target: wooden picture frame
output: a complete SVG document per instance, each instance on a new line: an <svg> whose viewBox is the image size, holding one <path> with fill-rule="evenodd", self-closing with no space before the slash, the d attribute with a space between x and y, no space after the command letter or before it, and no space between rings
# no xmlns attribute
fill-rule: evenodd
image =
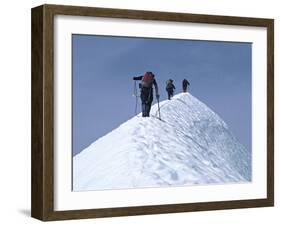
<svg viewBox="0 0 281 226"><path fill-rule="evenodd" d="M43 5L32 9L32 123L32 194L31 209L32 217L45 221L58 220L90 218L122 216L149 214L157 214L181 212L244 208L274 206L274 19L269 19L253 18L191 14L129 10L121 9L98 8L55 5ZM54 208L54 15L63 15L96 17L134 19L159 21L199 23L223 25L231 25L263 27L267 29L267 198L258 199L192 203L182 203L162 205L109 208L89 209L82 209L62 211L55 211Z"/></svg>

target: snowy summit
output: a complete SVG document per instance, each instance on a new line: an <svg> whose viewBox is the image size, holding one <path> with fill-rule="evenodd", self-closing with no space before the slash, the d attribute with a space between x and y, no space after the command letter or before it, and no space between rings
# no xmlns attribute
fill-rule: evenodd
<svg viewBox="0 0 281 226"><path fill-rule="evenodd" d="M201 185L230 183L251 181L251 153L242 146L233 135L226 124L220 117L204 104L188 93L182 93L174 96L172 100L167 100L160 102L161 120L159 118L157 103L151 108L151 117L144 118L138 115L130 119L111 132L97 140L73 158L73 190L76 191L154 187L181 186L197 184Z"/></svg>

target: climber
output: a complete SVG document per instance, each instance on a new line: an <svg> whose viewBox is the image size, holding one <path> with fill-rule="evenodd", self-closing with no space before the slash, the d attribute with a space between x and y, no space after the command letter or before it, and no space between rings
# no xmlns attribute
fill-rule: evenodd
<svg viewBox="0 0 281 226"><path fill-rule="evenodd" d="M173 83L173 81L174 80L170 79L166 81L166 90L168 94L168 99L170 100L173 95L175 87Z"/></svg>
<svg viewBox="0 0 281 226"><path fill-rule="evenodd" d="M156 95L156 97L159 104L159 98L160 96L158 92L158 87L157 83L155 79L155 75L151 72L146 72L143 76L139 76L133 77L133 80L141 80L140 86L141 92L140 99L141 97L142 107L142 116L145 117L149 117L150 113L151 105L153 101L153 87L152 87L154 84Z"/></svg>
<svg viewBox="0 0 281 226"><path fill-rule="evenodd" d="M191 84L187 81L189 80L184 79L182 82L183 92L187 92L187 87Z"/></svg>

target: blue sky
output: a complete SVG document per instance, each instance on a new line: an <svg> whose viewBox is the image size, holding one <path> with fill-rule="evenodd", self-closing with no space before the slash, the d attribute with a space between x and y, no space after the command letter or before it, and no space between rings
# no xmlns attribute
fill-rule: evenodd
<svg viewBox="0 0 281 226"><path fill-rule="evenodd" d="M166 99L165 83L167 79L172 78L176 87L175 93L181 92L181 81L186 77L191 84L191 94L206 104L226 122L235 136L247 149L251 150L251 54L252 48L251 43L219 42L214 41L180 40L144 38L113 37L109 36L79 35L72 35L73 55L73 79L73 155L77 154L93 142L133 116L134 116L135 100L133 96L133 76L141 75L146 71L151 71L155 74L160 90L160 100Z"/></svg>

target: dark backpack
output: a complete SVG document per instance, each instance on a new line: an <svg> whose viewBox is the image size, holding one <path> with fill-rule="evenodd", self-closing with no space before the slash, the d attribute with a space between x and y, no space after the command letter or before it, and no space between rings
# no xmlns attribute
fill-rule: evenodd
<svg viewBox="0 0 281 226"><path fill-rule="evenodd" d="M185 78L183 81L183 85L185 86L190 85L189 83Z"/></svg>
<svg viewBox="0 0 281 226"><path fill-rule="evenodd" d="M143 77L142 80L141 84L143 88L144 87L147 88L151 88L154 81L154 76L152 72L146 72Z"/></svg>
<svg viewBox="0 0 281 226"><path fill-rule="evenodd" d="M166 81L166 89L173 89L174 85L173 87L173 81L174 80L170 79Z"/></svg>

